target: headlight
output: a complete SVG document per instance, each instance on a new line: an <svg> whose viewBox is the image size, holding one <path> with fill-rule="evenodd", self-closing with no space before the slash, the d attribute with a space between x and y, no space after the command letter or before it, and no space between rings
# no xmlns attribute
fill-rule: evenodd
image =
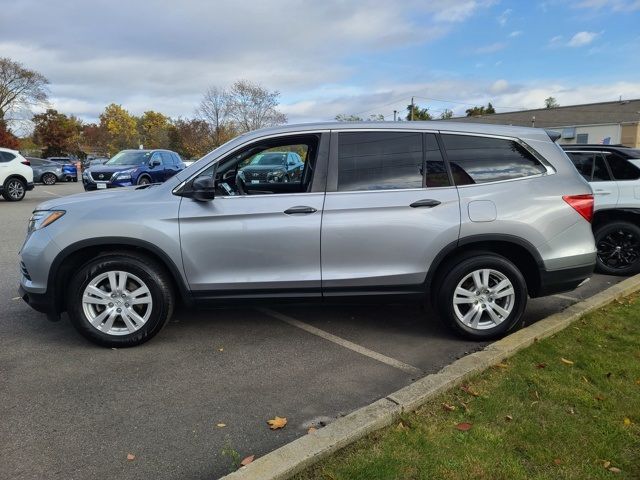
<svg viewBox="0 0 640 480"><path fill-rule="evenodd" d="M40 211L34 211L29 221L28 226L28 233L32 233L33 231L38 230L47 226L54 222L63 216L67 212L63 210L42 210Z"/></svg>
<svg viewBox="0 0 640 480"><path fill-rule="evenodd" d="M119 172L118 172L114 175L114 179L123 180L130 180L131 178L131 174L136 170L134 169L131 169Z"/></svg>

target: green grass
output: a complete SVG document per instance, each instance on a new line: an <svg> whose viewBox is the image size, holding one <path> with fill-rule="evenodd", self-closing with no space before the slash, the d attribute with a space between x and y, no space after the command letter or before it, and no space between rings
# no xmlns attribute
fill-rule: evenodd
<svg viewBox="0 0 640 480"><path fill-rule="evenodd" d="M392 426L374 433L296 476L296 480L309 479L492 479L604 479L617 478L640 479L640 296L635 296L612 304L583 318L555 336L539 342L508 360L469 380L467 391L456 388L441 395L415 412L404 416ZM471 429L465 432L455 429L460 422L472 423ZM455 411L446 411L442 403L455 406ZM619 473L605 468L605 462L616 468ZM573 365L562 362L562 358L572 361Z"/></svg>

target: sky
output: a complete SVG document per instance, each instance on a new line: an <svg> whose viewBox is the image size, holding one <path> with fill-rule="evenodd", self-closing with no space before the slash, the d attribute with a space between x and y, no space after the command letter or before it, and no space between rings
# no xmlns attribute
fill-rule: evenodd
<svg viewBox="0 0 640 480"><path fill-rule="evenodd" d="M404 113L413 95L416 103L438 117L446 108L461 116L468 107L491 102L498 112L544 106L544 99L552 95L562 105L635 98L640 98L640 0L299 0L241 1L213 0L0 0L0 57L8 57L44 74L49 80L51 108L94 122L107 104L118 103L136 115L152 109L174 117L193 117L203 94L209 86L227 86L241 78L280 92L281 108L291 123L332 120L337 114L380 115L391 121L394 109Z"/></svg>

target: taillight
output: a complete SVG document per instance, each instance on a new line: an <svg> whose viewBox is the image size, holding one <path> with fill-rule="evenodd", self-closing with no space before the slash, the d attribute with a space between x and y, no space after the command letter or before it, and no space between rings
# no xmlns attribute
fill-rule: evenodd
<svg viewBox="0 0 640 480"><path fill-rule="evenodd" d="M563 200L567 203L573 208L584 218L589 222L592 222L594 209L594 196L591 194L584 194L580 195L572 195L562 196Z"/></svg>
<svg viewBox="0 0 640 480"><path fill-rule="evenodd" d="M27 166L31 166L31 164L29 160L23 160L21 163Z"/></svg>

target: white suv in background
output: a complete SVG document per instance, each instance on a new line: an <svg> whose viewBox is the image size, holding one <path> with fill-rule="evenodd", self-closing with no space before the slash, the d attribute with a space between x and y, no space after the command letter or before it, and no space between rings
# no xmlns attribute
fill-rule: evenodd
<svg viewBox="0 0 640 480"><path fill-rule="evenodd" d="M603 145L563 145L562 147L573 162L579 172L592 186L595 198L595 211L593 223L594 234L598 251L597 270L603 273L618 275L630 275L640 272L640 150L621 146Z"/></svg>
<svg viewBox="0 0 640 480"><path fill-rule="evenodd" d="M26 192L34 188L33 179L33 172L29 162L17 151L5 148L0 148L0 194L8 201L19 201L23 199Z"/></svg>

